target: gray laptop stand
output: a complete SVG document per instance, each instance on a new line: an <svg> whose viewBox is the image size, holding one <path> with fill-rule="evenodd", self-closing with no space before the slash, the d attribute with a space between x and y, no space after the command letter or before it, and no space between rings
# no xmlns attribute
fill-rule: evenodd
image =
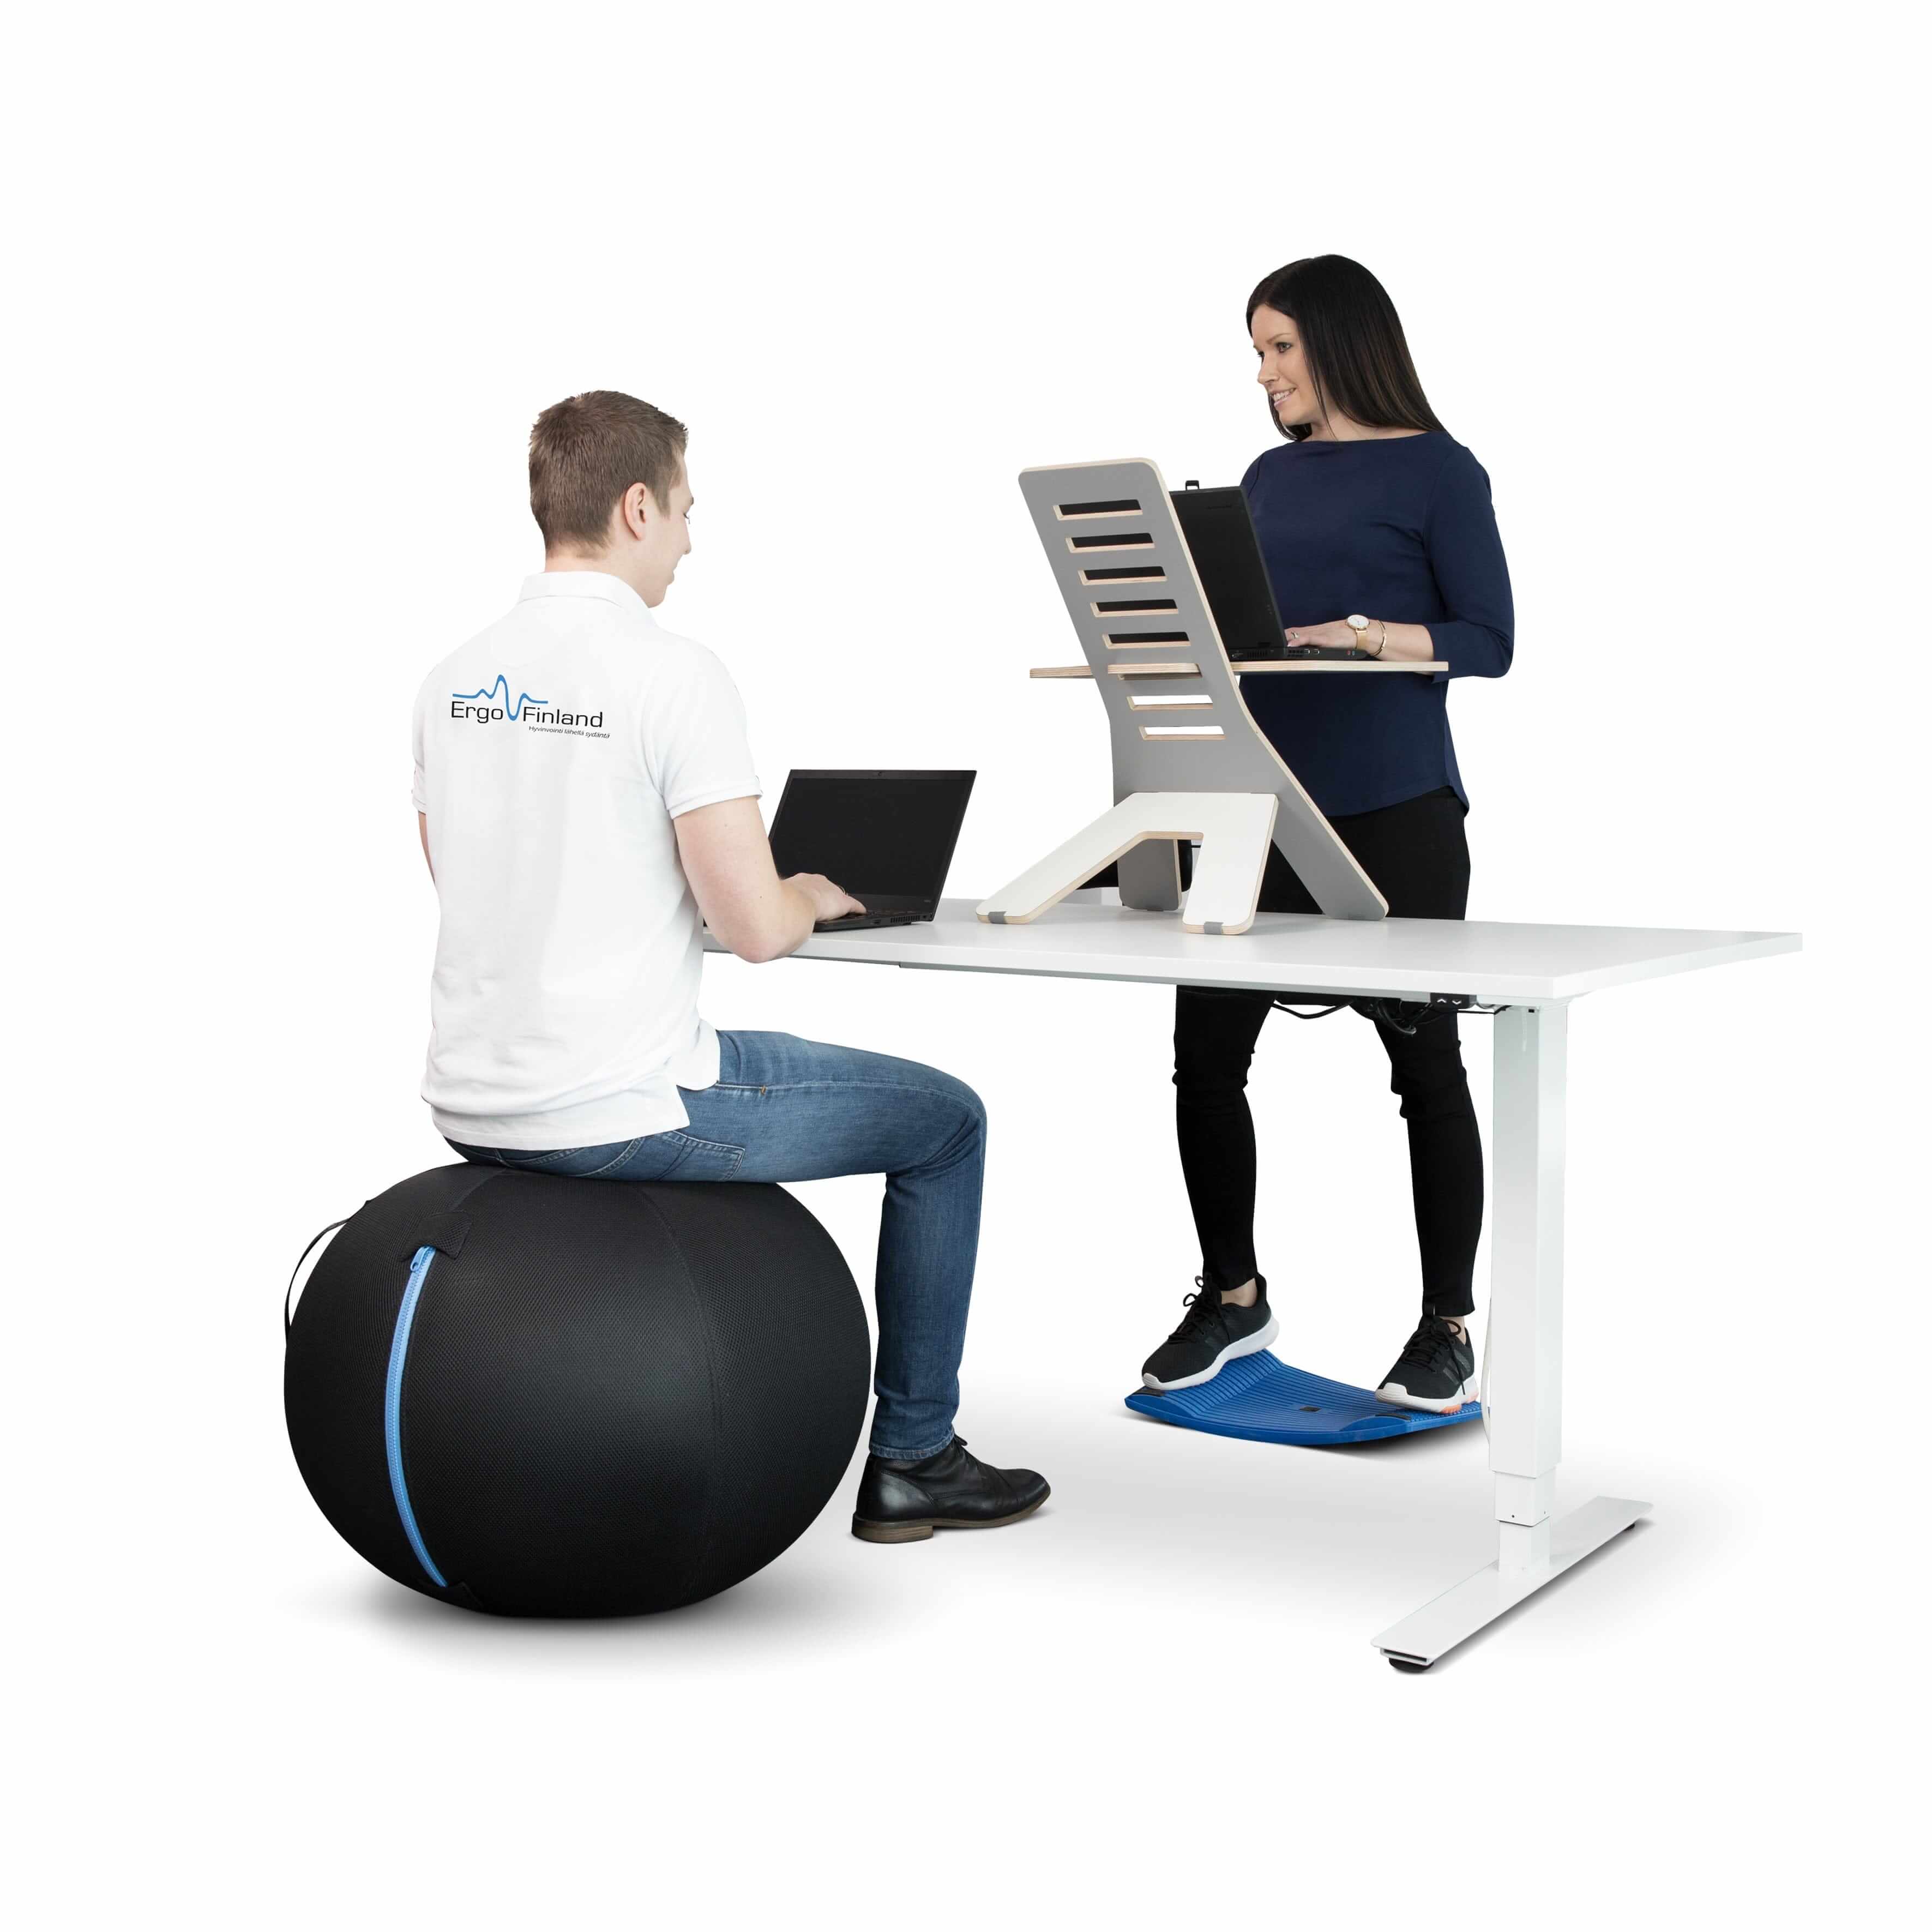
<svg viewBox="0 0 1932 1932"><path fill-rule="evenodd" d="M1023 923L1036 918L1107 866L1118 862L1122 904L1160 912L1180 908L1186 931L1233 935L1252 926L1270 840L1328 916L1370 921L1386 916L1387 903L1254 722L1244 702L1159 470L1150 460L1130 460L1029 468L1019 484L1108 716L1115 803L1111 810L982 902L977 916L989 923ZM1184 906L1176 841L1202 842Z"/></svg>

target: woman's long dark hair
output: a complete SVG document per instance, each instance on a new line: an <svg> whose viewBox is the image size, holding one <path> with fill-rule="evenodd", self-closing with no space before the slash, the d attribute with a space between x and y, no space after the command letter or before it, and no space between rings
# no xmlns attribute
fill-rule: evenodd
<svg viewBox="0 0 1932 1932"><path fill-rule="evenodd" d="M1256 309L1268 305L1298 323L1304 353L1324 415L1334 410L1364 426L1443 432L1420 386L1396 309L1381 283L1361 264L1337 255L1324 255L1292 262L1264 278L1247 300L1246 319L1250 328ZM1282 424L1270 404L1270 416L1284 437L1304 440L1310 428Z"/></svg>

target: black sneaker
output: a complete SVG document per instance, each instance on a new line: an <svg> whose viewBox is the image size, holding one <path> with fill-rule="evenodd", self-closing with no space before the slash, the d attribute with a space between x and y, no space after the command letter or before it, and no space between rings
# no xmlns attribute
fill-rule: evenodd
<svg viewBox="0 0 1932 1932"><path fill-rule="evenodd" d="M1382 1400L1399 1406L1442 1414L1451 1413L1463 1406L1478 1391L1474 1356L1465 1326L1463 1339L1459 1340L1447 1318L1426 1313L1377 1392Z"/></svg>
<svg viewBox="0 0 1932 1932"><path fill-rule="evenodd" d="M936 1529L980 1528L1010 1525L1038 1509L1051 1493L1045 1478L1030 1469L997 1469L973 1456L956 1434L943 1450L917 1461L886 1460L868 1455L851 1528L856 1538L875 1543L899 1543L930 1539Z"/></svg>
<svg viewBox="0 0 1932 1932"><path fill-rule="evenodd" d="M1222 1301L1219 1290L1207 1286L1204 1277L1196 1277L1196 1294L1183 1298L1188 1311L1172 1335L1143 1364L1143 1386L1163 1394L1196 1386L1210 1380L1229 1360L1265 1349L1279 1332L1268 1304L1264 1279L1258 1279L1258 1299L1251 1308Z"/></svg>

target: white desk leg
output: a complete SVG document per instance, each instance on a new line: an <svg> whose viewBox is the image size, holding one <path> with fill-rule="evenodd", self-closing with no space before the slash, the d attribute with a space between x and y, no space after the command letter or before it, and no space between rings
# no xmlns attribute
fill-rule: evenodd
<svg viewBox="0 0 1932 1932"><path fill-rule="evenodd" d="M1536 1007L1511 1007L1495 1016L1491 1304L1489 1316L1488 1427L1499 1535L1496 1560L1372 1640L1392 1663L1423 1668L1639 1520L1648 1503L1603 1496L1552 1520L1555 1475L1561 1452L1562 1296L1567 1005L1559 1001Z"/></svg>

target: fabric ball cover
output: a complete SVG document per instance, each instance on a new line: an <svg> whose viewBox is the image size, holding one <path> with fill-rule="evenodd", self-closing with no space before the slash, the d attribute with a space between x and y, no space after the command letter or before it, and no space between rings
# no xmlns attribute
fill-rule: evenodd
<svg viewBox="0 0 1932 1932"><path fill-rule="evenodd" d="M780 1555L819 1514L848 1467L865 1415L871 1356L865 1309L839 1250L812 1214L777 1186L745 1184L599 1182L465 1163L418 1174L364 1204L323 1252L296 1308L285 1360L284 1411L300 1474L330 1523L374 1567L413 1589L467 1607L508 1615L596 1617L670 1609L728 1588Z"/></svg>

